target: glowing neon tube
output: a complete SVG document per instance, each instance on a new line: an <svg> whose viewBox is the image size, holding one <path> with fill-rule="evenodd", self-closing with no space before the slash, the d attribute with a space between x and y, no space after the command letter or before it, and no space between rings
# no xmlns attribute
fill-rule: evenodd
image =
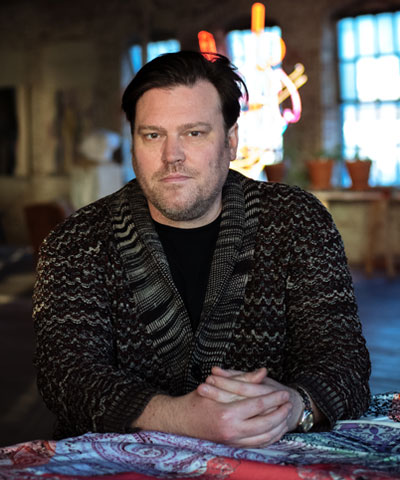
<svg viewBox="0 0 400 480"><path fill-rule="evenodd" d="M257 34L263 31L265 26L265 6L262 4L257 2L252 5L251 16L251 30L253 33L257 33Z"/></svg>
<svg viewBox="0 0 400 480"><path fill-rule="evenodd" d="M208 60L212 60L213 58L213 54L217 53L216 43L214 37L210 32L205 31L201 31L198 33L198 37L200 50L203 54Z"/></svg>
<svg viewBox="0 0 400 480"><path fill-rule="evenodd" d="M282 84L286 87L290 94L292 105L292 109L287 108L283 111L282 115L284 119L287 123L296 123L300 119L302 107L299 93L295 85L286 73L281 69L276 70L280 75Z"/></svg>

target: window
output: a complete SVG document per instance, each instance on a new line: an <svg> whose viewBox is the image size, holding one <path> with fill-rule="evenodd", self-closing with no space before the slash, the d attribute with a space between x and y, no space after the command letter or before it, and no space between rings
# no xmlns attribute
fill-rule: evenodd
<svg viewBox="0 0 400 480"><path fill-rule="evenodd" d="M240 136L237 165L246 165L243 173L254 178L264 179L262 170L265 164L274 163L282 159L283 133L287 125L282 116L278 100L278 94L282 87L279 74L283 54L281 39L281 29L277 26L264 29L260 37L249 30L237 30L229 32L227 36L228 53L232 62L244 78L249 92L249 106L245 108L238 121L240 132ZM268 132L268 135L260 135L260 131Z"/></svg>
<svg viewBox="0 0 400 480"><path fill-rule="evenodd" d="M146 62L148 62L162 54L175 52L180 50L180 44L178 40L171 39L166 41L151 42L147 44L147 49ZM141 68L143 64L143 60L142 47L139 45L133 45L130 50L130 58L134 74Z"/></svg>
<svg viewBox="0 0 400 480"><path fill-rule="evenodd" d="M259 90L256 83L258 78L256 65L260 62L260 58L266 60L272 58L281 57L281 46L280 42L281 34L281 29L277 26L273 27L265 28L262 41L263 48L259 49L257 36L249 30L236 30L232 31L227 34L227 45L230 58L233 63L244 77L250 92Z"/></svg>
<svg viewBox="0 0 400 480"><path fill-rule="evenodd" d="M338 48L341 110L344 158L369 158L373 161L370 180L372 185L400 185L400 12L371 15L363 15L351 18L344 18L338 22ZM344 179L345 185L348 179Z"/></svg>

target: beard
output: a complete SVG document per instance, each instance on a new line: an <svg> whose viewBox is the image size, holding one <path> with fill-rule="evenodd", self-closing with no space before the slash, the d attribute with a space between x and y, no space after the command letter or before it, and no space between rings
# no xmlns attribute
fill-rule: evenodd
<svg viewBox="0 0 400 480"><path fill-rule="evenodd" d="M176 222L191 221L202 217L210 210L220 196L229 171L229 151L225 142L214 159L207 163L207 170L206 174L195 169L186 166L184 161L166 165L152 175L150 182L142 173L140 167L133 155L133 164L137 180L147 199L164 217ZM191 178L183 184L163 184L162 179L172 173L178 173Z"/></svg>

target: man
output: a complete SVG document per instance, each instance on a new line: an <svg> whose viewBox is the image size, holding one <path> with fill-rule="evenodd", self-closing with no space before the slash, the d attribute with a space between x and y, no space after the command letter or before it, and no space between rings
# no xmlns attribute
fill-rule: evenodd
<svg viewBox="0 0 400 480"><path fill-rule="evenodd" d="M131 431L135 429L151 429L192 436L244 447L267 445L280 439L288 431L328 428L339 419L359 416L368 406L370 361L362 334L342 242L328 212L314 197L296 187L252 181L228 169L236 154L241 91L245 86L225 57L216 56L210 61L194 51L164 55L143 66L123 95L123 108L131 125L133 141L133 164L137 179L112 195L79 210L44 241L38 269L34 313L37 342L36 362L40 392L59 422L56 437L76 435L89 431Z"/></svg>

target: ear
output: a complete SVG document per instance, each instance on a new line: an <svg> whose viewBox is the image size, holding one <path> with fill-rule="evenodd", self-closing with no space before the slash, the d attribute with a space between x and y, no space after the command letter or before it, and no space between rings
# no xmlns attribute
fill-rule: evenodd
<svg viewBox="0 0 400 480"><path fill-rule="evenodd" d="M229 129L228 134L228 143L230 155L230 161L234 161L236 158L237 154L238 140L239 142L238 131L238 124L236 123Z"/></svg>

